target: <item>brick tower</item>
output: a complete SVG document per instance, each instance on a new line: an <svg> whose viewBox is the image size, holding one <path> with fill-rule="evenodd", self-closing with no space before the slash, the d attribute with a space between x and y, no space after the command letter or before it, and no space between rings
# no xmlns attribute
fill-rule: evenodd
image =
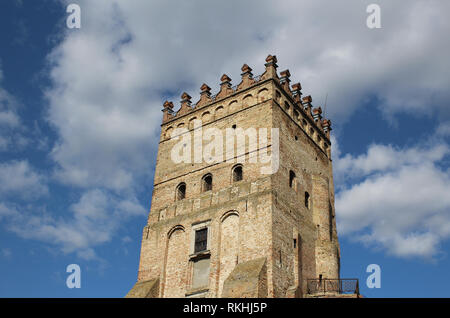
<svg viewBox="0 0 450 318"><path fill-rule="evenodd" d="M340 253L335 218L330 136L331 122L321 117L321 107L312 108L312 97L302 97L300 83L290 85L288 69L277 74L277 57L269 55L266 59L265 72L259 76L253 76L250 67L244 64L239 85L232 87L230 78L224 74L221 78L220 91L212 96L209 87L203 83L199 100L194 104L187 93L182 93L180 110L174 112L172 102L164 102L163 119L155 172L151 208L143 234L138 279L126 297L305 297L311 293L310 279L320 282L330 279L339 281ZM213 140L221 146L212 151L211 144ZM262 152L272 159L264 162Z"/></svg>

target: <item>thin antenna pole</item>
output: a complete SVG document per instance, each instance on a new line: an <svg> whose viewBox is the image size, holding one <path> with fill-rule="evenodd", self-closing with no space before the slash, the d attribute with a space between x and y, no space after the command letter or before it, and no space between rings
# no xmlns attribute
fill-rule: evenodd
<svg viewBox="0 0 450 318"><path fill-rule="evenodd" d="M328 94L327 92L324 106L324 115L326 112L327 100Z"/></svg>

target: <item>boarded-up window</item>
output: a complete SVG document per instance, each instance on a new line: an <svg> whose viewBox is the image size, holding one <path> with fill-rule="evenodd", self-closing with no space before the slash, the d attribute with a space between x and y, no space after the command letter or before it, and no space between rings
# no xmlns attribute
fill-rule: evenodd
<svg viewBox="0 0 450 318"><path fill-rule="evenodd" d="M189 122L188 127L189 129L193 129L194 127L194 121L198 119L195 117L194 117L190 119Z"/></svg>
<svg viewBox="0 0 450 318"><path fill-rule="evenodd" d="M237 263L238 259L239 241L239 217L237 214L231 213L222 220L220 232L220 262L219 287L218 296L222 296L223 284L226 279L230 274L235 267Z"/></svg>
<svg viewBox="0 0 450 318"><path fill-rule="evenodd" d="M202 114L202 122L205 123L210 121L211 117L211 116L210 112L206 112Z"/></svg>
<svg viewBox="0 0 450 318"><path fill-rule="evenodd" d="M329 204L329 233L330 241L334 240L333 239L333 216L332 207L330 203Z"/></svg>
<svg viewBox="0 0 450 318"><path fill-rule="evenodd" d="M230 102L229 107L229 112L233 112L237 111L239 107L238 108L238 104L236 100L234 100Z"/></svg>
<svg viewBox="0 0 450 318"><path fill-rule="evenodd" d="M258 93L258 101L261 102L266 100L267 98L268 90L265 88L261 89Z"/></svg>
<svg viewBox="0 0 450 318"><path fill-rule="evenodd" d="M217 107L215 112L215 116L216 120L218 118L220 118L224 116L224 107L220 106L218 107Z"/></svg>
<svg viewBox="0 0 450 318"><path fill-rule="evenodd" d="M210 264L210 258L208 257L206 258L200 259L193 262L192 283L192 288L198 288L206 286L208 286L209 282Z"/></svg>
<svg viewBox="0 0 450 318"><path fill-rule="evenodd" d="M242 102L243 106L248 106L253 104L253 96L250 94L249 94L244 97Z"/></svg>
<svg viewBox="0 0 450 318"><path fill-rule="evenodd" d="M186 236L183 230L179 229L174 231L169 237L167 255L167 260L165 278L165 285L163 295L165 297L184 297L186 288L185 280L188 262L186 261L188 257L188 246Z"/></svg>
<svg viewBox="0 0 450 318"><path fill-rule="evenodd" d="M168 127L170 128L167 128L164 136L166 138L171 138L172 132L173 132L173 128L172 127Z"/></svg>

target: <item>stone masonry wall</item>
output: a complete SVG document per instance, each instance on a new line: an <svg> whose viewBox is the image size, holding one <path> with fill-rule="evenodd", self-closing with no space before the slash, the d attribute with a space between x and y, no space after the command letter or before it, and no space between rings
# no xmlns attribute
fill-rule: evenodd
<svg viewBox="0 0 450 318"><path fill-rule="evenodd" d="M339 278L339 247L334 216L334 197L329 138L330 122L321 118L321 109L311 109L311 97L301 98L300 83L289 87L289 71L281 72L281 79L276 72L276 58L270 55L266 60L266 72L256 79L252 77L250 68L244 64L241 84L231 89L230 79L223 74L220 92L212 97L206 84L202 85L201 99L192 107L189 94L183 93L181 109L174 115L172 103L166 102L154 178L151 208L147 224L143 230L138 282L158 281L159 297L222 297L225 281L231 289L226 292L234 295L240 284L229 277L240 277L240 271L263 281L256 283L256 291L246 291L247 295L266 295L271 298L306 294L306 279L315 278L320 274L329 278ZM243 180L234 182L232 178L232 169L237 162L210 162L205 158L198 162L174 163L171 156L174 146L189 153L194 160L194 140L201 129L194 126L194 119L202 119L202 131L213 127L223 132L227 129L279 128L279 142L280 164L278 171L271 175L261 174L261 167L268 165L260 162L248 163L257 153L251 152L242 157ZM209 279L205 286L193 286L193 266L198 257L209 257ZM201 256L193 254L194 230L200 226L208 227L208 248ZM202 177L209 173L213 176L212 190L202 191ZM185 198L178 200L175 191L180 183L186 183ZM185 129L176 140L171 139L177 128ZM274 145L270 135L266 150L272 151ZM294 183L289 185L290 171L295 173ZM202 148L207 147L209 141L202 141ZM310 195L305 206L305 191ZM247 138L245 150L249 150L249 142ZM227 153L225 145L222 150L225 157ZM258 272L252 273L252 268L257 268ZM255 261L258 266L248 265Z"/></svg>

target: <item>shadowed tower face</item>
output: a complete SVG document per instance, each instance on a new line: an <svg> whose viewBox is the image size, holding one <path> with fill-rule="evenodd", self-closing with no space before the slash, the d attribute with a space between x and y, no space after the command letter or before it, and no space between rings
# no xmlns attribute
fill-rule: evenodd
<svg viewBox="0 0 450 318"><path fill-rule="evenodd" d="M223 74L217 95L212 96L208 85L202 84L199 100L193 104L188 94L182 93L180 110L174 112L172 102L165 102L155 173L151 210L143 231L138 281L127 296L132 297L302 297L308 293L308 279L339 279L339 246L336 232L330 138L331 122L322 118L320 107L313 109L311 96L302 97L300 84L290 85L289 70L277 74L277 57L269 55L266 60L265 71L261 76L253 76L251 68L244 64L239 85L232 87L230 78Z"/></svg>

